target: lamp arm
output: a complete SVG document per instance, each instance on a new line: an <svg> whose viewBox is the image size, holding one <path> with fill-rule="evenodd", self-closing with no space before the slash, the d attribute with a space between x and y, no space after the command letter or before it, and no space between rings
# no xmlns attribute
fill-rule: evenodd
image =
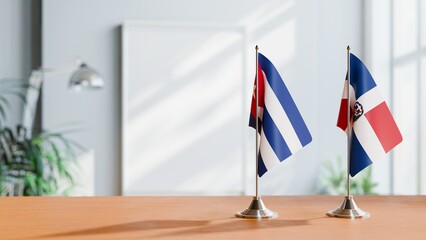
<svg viewBox="0 0 426 240"><path fill-rule="evenodd" d="M39 99L41 87L43 81L47 75L54 75L64 73L72 69L77 67L83 63L80 59L77 59L73 65L64 66L57 68L40 67L32 71L29 79L29 83L31 87L27 89L26 98L26 102L23 109L23 113L22 124L25 128L27 133L27 136L31 136L34 124L34 120L37 112L37 107Z"/></svg>
<svg viewBox="0 0 426 240"><path fill-rule="evenodd" d="M25 128L28 136L30 137L32 135L32 131L34 123L34 119L37 111L37 105L39 97L41 86L44 78L43 77L43 71L33 70L29 79L30 88L27 89L26 98L26 102L23 109L23 117L22 124Z"/></svg>
<svg viewBox="0 0 426 240"><path fill-rule="evenodd" d="M83 62L79 59L76 59L74 64L70 64L58 67L53 68L49 67L39 67L36 69L31 72L40 72L43 76L60 74L65 73L80 66Z"/></svg>

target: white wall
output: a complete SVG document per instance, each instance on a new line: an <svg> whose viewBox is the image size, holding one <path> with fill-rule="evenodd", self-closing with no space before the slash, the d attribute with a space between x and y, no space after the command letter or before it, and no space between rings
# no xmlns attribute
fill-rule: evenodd
<svg viewBox="0 0 426 240"><path fill-rule="evenodd" d="M89 129L76 134L74 138L89 149L94 157L94 183L96 195L115 195L120 193L120 104L121 58L120 25L126 20L171 21L190 21L234 23L246 26L249 34L248 53L252 52L255 44L259 44L263 53L273 61L283 76L313 136L313 142L295 156L261 178L261 194L313 194L318 183L321 161L334 158L338 155L344 156L345 148L345 136L335 125L346 69L346 46L350 44L354 52L362 58L362 1L299 0L263 1L259 0L211 1L183 0L179 1L97 0L44 0L43 5L43 65L48 66L59 66L71 63L76 56L80 56L101 72L106 81L106 87L100 92L84 92L78 95L66 90L67 82L66 76L60 76L45 82L43 90L43 127L50 127L73 121L83 122ZM254 73L254 69L249 69L246 90L251 91ZM247 136L253 140L253 131L247 127ZM254 55L247 55L249 64L253 62ZM253 186L247 186L249 195ZM251 160L254 154L247 154Z"/></svg>
<svg viewBox="0 0 426 240"><path fill-rule="evenodd" d="M0 79L6 78L21 79L28 79L31 69L31 26L31 2L24 0L0 0ZM14 128L15 124L20 123L22 111L22 105L20 101L15 98L10 98L12 105L8 114L7 125Z"/></svg>
<svg viewBox="0 0 426 240"><path fill-rule="evenodd" d="M401 1L379 0L366 2L366 31L365 36L366 40L365 47L368 59L367 63L387 103L390 107L396 122L403 136L403 142L389 153L387 158L374 163L373 176L378 184L378 193L383 194L403 194L407 195L420 194L425 194L426 190L426 167L423 160L426 152L425 129L423 125L426 114L425 108L426 102L422 93L426 90L425 80L426 74L426 65L422 65L426 56L424 49L422 33L426 33L426 26L423 13L426 5L425 1Z"/></svg>

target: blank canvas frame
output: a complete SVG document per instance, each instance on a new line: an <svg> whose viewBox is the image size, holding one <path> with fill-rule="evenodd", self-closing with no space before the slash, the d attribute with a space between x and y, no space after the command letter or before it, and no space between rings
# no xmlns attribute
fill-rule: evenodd
<svg viewBox="0 0 426 240"><path fill-rule="evenodd" d="M244 193L245 165L244 154L246 146L244 132L247 128L249 96L244 90L247 83L245 50L246 46L246 35L243 27L223 24L195 23L127 22L122 26L122 177L122 195L238 195Z"/></svg>

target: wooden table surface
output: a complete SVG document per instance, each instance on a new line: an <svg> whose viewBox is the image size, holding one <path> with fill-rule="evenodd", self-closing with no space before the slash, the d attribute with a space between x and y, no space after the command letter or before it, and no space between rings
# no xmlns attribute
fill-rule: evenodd
<svg viewBox="0 0 426 240"><path fill-rule="evenodd" d="M231 197L36 197L0 197L0 239L221 239L340 239L407 239L426 239L426 196L356 196L355 199L359 207L371 213L371 218L352 220L326 217L326 212L339 206L344 197L340 196L311 196L263 197L265 204L271 209L279 213L279 218L268 220L252 220L236 218L233 214L248 207L252 197Z"/></svg>

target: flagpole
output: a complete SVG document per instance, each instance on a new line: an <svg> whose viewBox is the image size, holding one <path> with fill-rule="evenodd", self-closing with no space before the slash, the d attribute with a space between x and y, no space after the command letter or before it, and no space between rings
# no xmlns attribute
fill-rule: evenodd
<svg viewBox="0 0 426 240"><path fill-rule="evenodd" d="M352 135L351 128L351 107L350 86L350 47L348 44L347 49L347 74L348 78L347 89L348 104L347 111L347 124L348 128L347 139L347 195L349 198L350 194L350 160L351 153L350 155L351 139L351 133Z"/></svg>
<svg viewBox="0 0 426 240"><path fill-rule="evenodd" d="M357 206L353 197L350 193L350 174L351 152L351 137L352 133L351 120L351 99L350 92L351 84L350 86L351 81L350 76L350 46L347 46L347 98L348 102L347 111L347 131L348 129L347 136L347 192L345 197L340 207L328 212L327 211L327 215L332 217L347 218L355 219L356 218L367 218L371 215L369 213L364 211Z"/></svg>
<svg viewBox="0 0 426 240"><path fill-rule="evenodd" d="M255 47L256 53L256 64L255 87L255 99L256 107L255 105L256 131L256 139L255 154L256 152L255 159L256 163L255 182L255 195L252 200L248 208L242 211L236 212L236 217L245 218L255 218L259 219L266 218L274 218L278 216L278 213L272 211L266 207L261 198L259 194L258 188L259 178L258 172L259 164L258 166L259 146L259 136L258 128L259 130L258 109L259 104L258 93L259 86L258 77L258 73L259 75L258 68L259 64L258 55L258 50L259 48L257 44Z"/></svg>
<svg viewBox="0 0 426 240"><path fill-rule="evenodd" d="M258 171L258 163L259 139L258 141L259 135L258 130L259 130L258 111L259 102L258 99L258 91L259 87L258 82L258 49L259 49L258 45L255 46L256 54L256 74L255 78L256 84L255 96L256 102L256 115L255 113L256 121L256 134L255 140L256 138L255 149L256 170L255 175L256 180L255 183L255 195L257 199L259 197L258 188L258 178L259 180Z"/></svg>

